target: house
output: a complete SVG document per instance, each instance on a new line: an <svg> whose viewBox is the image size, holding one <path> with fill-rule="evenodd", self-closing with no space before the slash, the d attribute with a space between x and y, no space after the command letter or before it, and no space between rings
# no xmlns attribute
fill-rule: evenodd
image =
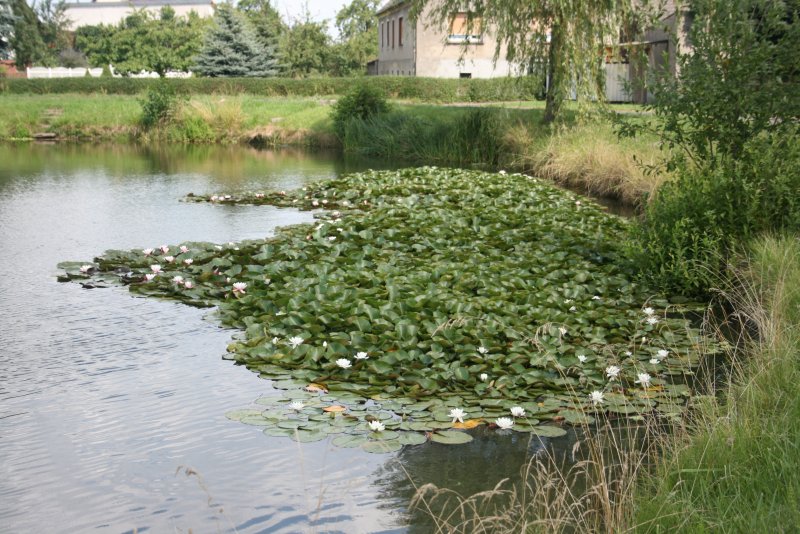
<svg viewBox="0 0 800 534"><path fill-rule="evenodd" d="M494 58L497 42L490 32L482 32L478 20L468 24L468 12L455 12L447 25L432 25L429 20L430 6L415 21L410 18L410 2L406 0L390 0L377 11L378 21L378 60L369 65L368 74L449 78L488 78L522 74L519 66L507 61L502 46L496 63ZM606 97L608 101L646 103L653 98L646 90L645 79L650 68L667 68L676 75L676 61L678 53L685 53L691 49L687 37L691 21L691 12L685 7L677 7L674 0L668 0L662 9L660 19L655 26L644 31L641 40L610 39L606 48L605 66L606 72ZM640 57L646 58L644 65Z"/></svg>
<svg viewBox="0 0 800 534"><path fill-rule="evenodd" d="M69 22L69 30L73 31L79 27L89 25L108 24L113 25L117 24L134 11L142 9L156 13L160 11L162 7L168 6L174 8L176 16L185 16L193 11L202 17L211 17L214 13L214 0L100 0L82 1L78 0L65 3L66 10L65 14Z"/></svg>
<svg viewBox="0 0 800 534"><path fill-rule="evenodd" d="M390 0L377 11L378 23L378 58L376 66L371 66L370 71L375 74L445 78L490 78L518 74L516 66L505 60L502 48L498 61L493 61L497 42L489 33L483 33L477 22L469 24L466 12L455 13L447 26L429 25L429 7L414 21L410 16L410 2L406 0Z"/></svg>

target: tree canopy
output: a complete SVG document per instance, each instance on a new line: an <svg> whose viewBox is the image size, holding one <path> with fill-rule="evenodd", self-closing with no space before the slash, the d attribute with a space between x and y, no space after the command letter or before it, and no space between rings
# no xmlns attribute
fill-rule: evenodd
<svg viewBox="0 0 800 534"><path fill-rule="evenodd" d="M308 12L303 18L294 21L281 40L282 56L285 62L286 74L292 77L304 77L323 74L329 72L331 56L330 44L330 38L327 32L327 23L312 21Z"/></svg>
<svg viewBox="0 0 800 534"><path fill-rule="evenodd" d="M203 47L195 59L195 69L200 75L212 77L234 76L239 77L264 77L275 76L278 72L278 63L275 47L269 47L262 44L247 19L227 4L219 4L216 9L213 26L207 32Z"/></svg>
<svg viewBox="0 0 800 534"><path fill-rule="evenodd" d="M0 0L0 59L5 60L11 58L13 49L11 41L12 41L14 26L16 19L14 15L9 0Z"/></svg>
<svg viewBox="0 0 800 534"><path fill-rule="evenodd" d="M191 67L193 58L200 49L204 29L208 26L208 21L191 12L187 17L177 17L171 7L165 6L157 15L143 9L135 11L117 25L82 26L76 32L76 45L87 57L92 66L114 65L115 70L124 74L143 70L156 72L162 75L169 70L182 71L187 70Z"/></svg>
<svg viewBox="0 0 800 534"><path fill-rule="evenodd" d="M361 74L365 72L367 63L377 57L378 51L377 19L376 14L379 2L378 0L354 0L349 4L344 6L336 15L335 24L339 34L339 38L333 49L335 71L333 73L337 75L346 75Z"/></svg>

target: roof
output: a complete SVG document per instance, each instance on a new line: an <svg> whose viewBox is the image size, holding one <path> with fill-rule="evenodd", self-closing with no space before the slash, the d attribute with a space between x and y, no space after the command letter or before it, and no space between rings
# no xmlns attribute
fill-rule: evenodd
<svg viewBox="0 0 800 534"><path fill-rule="evenodd" d="M408 0L388 0L385 5L377 10L376 15L380 15L386 12L402 5L403 4L407 3Z"/></svg>

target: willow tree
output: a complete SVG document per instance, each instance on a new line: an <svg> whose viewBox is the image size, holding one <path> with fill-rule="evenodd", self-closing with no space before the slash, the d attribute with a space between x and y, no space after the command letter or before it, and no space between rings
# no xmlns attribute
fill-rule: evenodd
<svg viewBox="0 0 800 534"><path fill-rule="evenodd" d="M544 121L548 123L557 119L563 101L574 93L578 99L602 100L604 96L605 73L603 68L604 46L620 42L620 35L632 35L630 28L637 20L641 28L643 21L659 10L648 0L427 0L412 0L414 17L422 16L425 23L443 25L449 23L455 13L466 13L468 30L475 28L475 33L490 32L496 37L495 61L504 53L509 62L516 63L523 69L546 76L548 80ZM470 45L465 43L465 52Z"/></svg>

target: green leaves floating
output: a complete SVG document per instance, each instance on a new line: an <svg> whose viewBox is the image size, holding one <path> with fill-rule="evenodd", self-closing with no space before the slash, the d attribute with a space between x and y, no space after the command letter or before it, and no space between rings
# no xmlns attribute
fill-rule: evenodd
<svg viewBox="0 0 800 534"><path fill-rule="evenodd" d="M407 432L432 432L430 440L442 443L470 438L465 432L453 432L449 410L460 407L470 419L506 417L511 406L524 405L537 419L589 424L596 409L626 416L657 412L662 404L669 415L688 395L674 383L698 364L699 347L716 349L669 300L636 283L622 246L628 238L627 224L592 203L530 177L428 167L387 172L365 172L317 184L299 191L186 197L193 202L266 204L303 209L327 209L314 224L283 228L274 238L221 245L194 243L130 251L109 251L91 263L64 262L60 278L93 287L122 283L138 294L177 300L193 306L217 306L221 323L242 330L229 347L230 358L269 378L299 406L291 419L287 402L265 403L266 413L232 412L228 417L261 426L269 421L265 433L299 429L297 440L311 440L335 432L334 443L348 444L367 413L401 436L349 445L390 449L415 440ZM632 395L643 372L651 376L652 396L646 400ZM329 392L348 413L319 411L321 404L335 405L321 391ZM608 393L604 404L586 409L591 392ZM368 400L389 403L383 415L369 411ZM562 429L529 425L519 431L557 433ZM611 381L606 372L610 365L620 369Z"/></svg>

